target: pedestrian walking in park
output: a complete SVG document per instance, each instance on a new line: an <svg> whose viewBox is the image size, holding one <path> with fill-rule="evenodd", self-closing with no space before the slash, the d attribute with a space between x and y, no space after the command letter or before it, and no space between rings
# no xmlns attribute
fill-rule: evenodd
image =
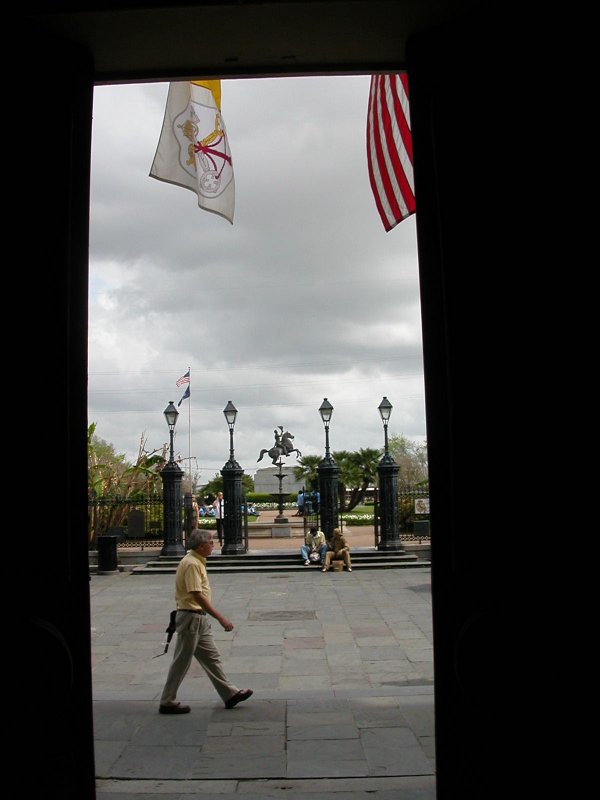
<svg viewBox="0 0 600 800"><path fill-rule="evenodd" d="M178 564L175 580L175 596L177 612L175 619L177 638L172 661L160 700L159 710L160 714L184 714L190 712L190 706L182 704L176 700L178 690L192 662L194 656L206 673L227 709L232 708L253 695L252 689L239 689L227 677L222 666L220 653L213 639L209 617L216 619L226 632L232 631L234 627L232 622L225 617L211 604L211 589L205 564L213 551L212 531L195 529L191 532L188 542L189 550Z"/></svg>

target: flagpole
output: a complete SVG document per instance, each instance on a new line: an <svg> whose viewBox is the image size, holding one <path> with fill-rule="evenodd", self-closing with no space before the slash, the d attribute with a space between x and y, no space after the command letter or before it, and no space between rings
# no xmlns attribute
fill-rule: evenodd
<svg viewBox="0 0 600 800"><path fill-rule="evenodd" d="M190 377L190 382L188 385L190 389L190 396L188 406L188 471L190 486L190 494L192 494L191 465L191 367L188 368L188 373Z"/></svg>

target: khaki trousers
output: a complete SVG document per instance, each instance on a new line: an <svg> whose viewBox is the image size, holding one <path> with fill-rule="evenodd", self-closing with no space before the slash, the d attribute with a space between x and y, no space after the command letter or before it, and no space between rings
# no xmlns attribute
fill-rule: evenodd
<svg viewBox="0 0 600 800"><path fill-rule="evenodd" d="M206 673L220 697L224 702L238 692L238 688L228 680L223 670L220 653L214 642L208 615L202 615L178 610L176 617L176 629L177 637L172 661L160 701L161 706L175 703L178 690L191 664L194 656Z"/></svg>
<svg viewBox="0 0 600 800"><path fill-rule="evenodd" d="M351 560L349 550L344 549L336 554L332 551L327 551L325 559L324 568L328 570L330 567L332 559L336 558L337 559L342 558L347 569L351 567Z"/></svg>

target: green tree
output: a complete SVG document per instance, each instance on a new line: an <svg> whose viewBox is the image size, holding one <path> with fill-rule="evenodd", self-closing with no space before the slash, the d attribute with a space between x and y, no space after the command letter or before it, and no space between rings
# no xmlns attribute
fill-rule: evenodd
<svg viewBox="0 0 600 800"><path fill-rule="evenodd" d="M219 473L215 473L214 477L204 486L199 490L203 497L212 496L216 496L217 492L223 491L223 476ZM245 473L242 476L242 491L244 495L248 495L248 493L254 492L254 479Z"/></svg>
<svg viewBox="0 0 600 800"><path fill-rule="evenodd" d="M399 477L399 490L411 490L428 482L428 466L427 443L420 444L408 439L403 435L394 435L389 438L389 449L390 453L400 468Z"/></svg>
<svg viewBox="0 0 600 800"><path fill-rule="evenodd" d="M352 461L352 453L349 451L334 451L332 456L338 468L338 494L339 508L342 513L348 510L346 499L349 488L358 483L360 479L356 471L355 466Z"/></svg>
<svg viewBox="0 0 600 800"><path fill-rule="evenodd" d="M348 461L349 473L352 479L350 486L350 497L349 497L346 510L350 511L363 501L368 487L374 485L377 481L378 474L377 470L382 454L381 450L370 448L362 448L359 450L350 454Z"/></svg>
<svg viewBox="0 0 600 800"><path fill-rule="evenodd" d="M88 428L88 491L102 497L117 496L128 498L160 493L162 489L160 473L166 461L166 444L162 449L149 452L146 448L146 436L141 435L137 460L133 464L127 461L124 454L117 454L113 445L96 436L96 423L91 423Z"/></svg>
<svg viewBox="0 0 600 800"><path fill-rule="evenodd" d="M298 459L298 465L294 467L294 476L296 481L302 482L306 489L310 491L314 491L318 489L319 482L317 468L323 457L315 455L304 455Z"/></svg>
<svg viewBox="0 0 600 800"><path fill-rule="evenodd" d="M138 456L134 464L127 462L124 455L116 453L113 445L108 443L96 435L96 422L88 426L88 491L91 497L117 497L134 500L158 494L163 490L160 472L166 462L166 446L160 451L149 452L145 449L146 437L141 435ZM94 513L89 515L88 540L92 541L97 530L107 530L111 527L121 526L126 518L130 508L127 504L107 505L95 503Z"/></svg>
<svg viewBox="0 0 600 800"><path fill-rule="evenodd" d="M339 504L341 512L350 511L361 502L369 485L374 483L377 473L376 469L381 455L381 451L367 448L356 452L344 451L334 451L332 456L339 470L338 477L338 494ZM294 467L294 476L297 481L302 481L306 487L312 490L318 487L318 467L322 460L321 456L306 455L298 459L299 466Z"/></svg>

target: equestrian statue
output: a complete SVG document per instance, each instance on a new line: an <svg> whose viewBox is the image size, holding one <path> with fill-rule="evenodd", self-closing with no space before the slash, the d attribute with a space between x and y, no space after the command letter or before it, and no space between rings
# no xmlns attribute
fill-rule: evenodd
<svg viewBox="0 0 600 800"><path fill-rule="evenodd" d="M276 465L279 459L287 456L294 452L297 453L298 459L302 456L301 452L293 446L293 442L294 436L288 431L284 431L282 426L279 426L279 430L275 429L274 432L275 442L274 446L269 449L262 449L256 462L260 461L266 453L271 459L273 464Z"/></svg>

